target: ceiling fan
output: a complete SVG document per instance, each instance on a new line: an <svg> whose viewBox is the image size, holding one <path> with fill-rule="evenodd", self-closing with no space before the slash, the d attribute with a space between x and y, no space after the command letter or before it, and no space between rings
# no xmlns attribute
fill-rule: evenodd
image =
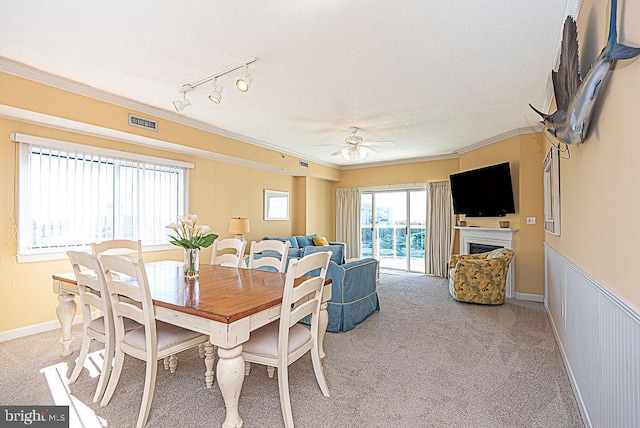
<svg viewBox="0 0 640 428"><path fill-rule="evenodd" d="M351 127L350 130L352 134L346 138L342 148L331 154L333 156L342 155L345 160L355 163L357 160L361 160L365 158L369 152L377 153L379 152L371 147L389 146L393 146L394 143L390 141L382 142L365 142L362 137L355 134L360 130L356 127Z"/></svg>

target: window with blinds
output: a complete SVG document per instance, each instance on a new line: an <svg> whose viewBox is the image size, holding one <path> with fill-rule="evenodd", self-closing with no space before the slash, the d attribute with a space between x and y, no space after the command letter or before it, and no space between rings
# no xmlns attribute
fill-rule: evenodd
<svg viewBox="0 0 640 428"><path fill-rule="evenodd" d="M19 203L18 256L48 253L64 253L68 250L87 246L91 243L114 239L141 240L145 247L168 244L166 225L175 221L176 215L186 213L186 194L188 171L194 165L183 162L138 155L13 133L14 140L20 144L18 199Z"/></svg>

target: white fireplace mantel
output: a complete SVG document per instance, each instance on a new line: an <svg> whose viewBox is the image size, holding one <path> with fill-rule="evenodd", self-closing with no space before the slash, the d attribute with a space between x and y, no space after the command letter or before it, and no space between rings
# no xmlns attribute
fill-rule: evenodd
<svg viewBox="0 0 640 428"><path fill-rule="evenodd" d="M460 237L461 241L460 250L462 254L469 254L470 244L478 244L491 245L505 248L514 249L514 234L519 229L505 228L495 228L469 227L455 226L460 232ZM510 265L507 277L506 286L506 297L512 299L515 295L514 273L515 269L515 255Z"/></svg>

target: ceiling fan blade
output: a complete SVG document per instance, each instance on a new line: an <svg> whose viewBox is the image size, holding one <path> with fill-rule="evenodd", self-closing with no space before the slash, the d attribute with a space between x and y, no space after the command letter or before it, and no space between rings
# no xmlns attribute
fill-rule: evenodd
<svg viewBox="0 0 640 428"><path fill-rule="evenodd" d="M382 146L393 146L394 144L393 142L389 141L385 141L381 142L366 142L362 143L362 146L368 147L373 146L381 147Z"/></svg>
<svg viewBox="0 0 640 428"><path fill-rule="evenodd" d="M340 149L336 151L332 153L331 152L331 156L333 156L341 154L343 149Z"/></svg>
<svg viewBox="0 0 640 428"><path fill-rule="evenodd" d="M376 154L379 153L378 151L371 148L372 147L364 146L365 145L361 146L366 150Z"/></svg>

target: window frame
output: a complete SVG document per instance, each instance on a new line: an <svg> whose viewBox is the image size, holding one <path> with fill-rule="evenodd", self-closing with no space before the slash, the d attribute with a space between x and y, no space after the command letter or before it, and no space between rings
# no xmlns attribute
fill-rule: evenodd
<svg viewBox="0 0 640 428"><path fill-rule="evenodd" d="M17 146L17 157L16 161L18 167L16 188L17 210L16 215L17 229L16 256L19 263L66 259L68 250L90 251L89 245L79 245L68 247L37 249L28 249L29 244L23 241L30 239L29 226L29 219L24 218L29 198L24 189L29 192L29 179L30 175L28 150L29 146L41 146L48 149L65 150L105 157L109 157L130 162L142 162L162 166L182 168L182 196L178 206L182 206L183 215L188 212L189 190L189 171L195 167L193 163L116 150L85 144L75 143L19 133L11 133L10 138ZM169 243L167 237L167 242L160 244L143 244L144 251L158 251L176 248ZM114 178L114 186L117 182L117 178ZM118 222L114 219L114 225Z"/></svg>

